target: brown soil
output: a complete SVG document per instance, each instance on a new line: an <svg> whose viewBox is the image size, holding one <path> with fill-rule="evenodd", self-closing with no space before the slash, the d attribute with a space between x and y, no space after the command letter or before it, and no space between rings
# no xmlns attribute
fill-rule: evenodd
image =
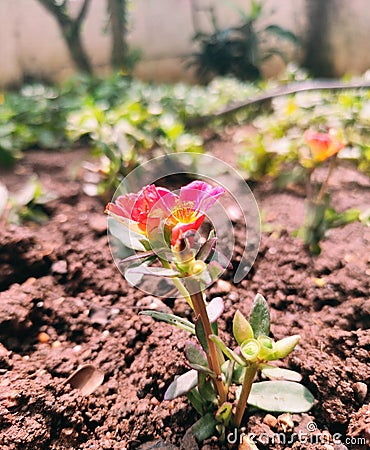
<svg viewBox="0 0 370 450"><path fill-rule="evenodd" d="M183 301L157 300L128 286L114 265L107 243L103 201L84 195L80 181L73 176L80 161L87 158L87 151L60 153L30 152L12 173L2 173L2 178L12 192L20 187L29 174L36 172L45 186L58 194L58 198L46 206L51 219L44 225L7 226L0 234L0 449L75 449L198 448L185 432L198 417L185 399L162 402L166 387L176 375L185 371L183 351L187 333L138 315L139 311L156 302L157 308L186 316L191 313ZM237 308L248 315L255 293L260 292L266 297L271 308L273 337L278 338L297 333L302 337L300 346L283 364L302 373L304 383L318 400L309 414L293 415L295 433L307 433L307 423L316 422L316 435L326 437L325 442L303 439L287 444L257 442L259 449L365 449L370 445L369 370L370 325L368 246L370 238L369 230L357 223L334 230L323 244L322 255L313 260L305 251L300 241L289 233L301 223L303 216L303 197L296 191L276 192L268 182L255 186L254 192L270 231L263 234L258 257L246 280L237 285L230 285L231 273L209 290L209 299L220 294L225 298L227 310L221 323L221 331L230 332L233 313ZM369 179L347 166L339 170L332 184L333 196L337 208L359 207L365 209L369 203ZM80 365L92 363L105 373L104 383L92 394L87 397L63 382ZM258 434L279 432L264 412L250 412L248 431ZM231 142L211 142L211 150L220 157L230 154ZM215 438L200 446L204 449L220 448ZM329 442L334 433L340 433L340 441Z"/></svg>

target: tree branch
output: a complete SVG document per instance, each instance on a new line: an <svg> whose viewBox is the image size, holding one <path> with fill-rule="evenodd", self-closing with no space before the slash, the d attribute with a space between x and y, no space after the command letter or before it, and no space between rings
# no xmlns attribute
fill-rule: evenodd
<svg viewBox="0 0 370 450"><path fill-rule="evenodd" d="M91 1L92 0L84 0L84 2L76 19L75 20L76 26L79 27L83 21L88 11Z"/></svg>
<svg viewBox="0 0 370 450"><path fill-rule="evenodd" d="M71 23L71 19L70 18L67 14L65 10L65 2L64 2L60 5L59 5L53 0L38 0L57 20L62 26L65 26L70 24Z"/></svg>

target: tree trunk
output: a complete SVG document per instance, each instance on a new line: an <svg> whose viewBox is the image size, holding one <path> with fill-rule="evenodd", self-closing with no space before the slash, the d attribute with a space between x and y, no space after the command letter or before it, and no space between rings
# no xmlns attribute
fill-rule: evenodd
<svg viewBox="0 0 370 450"><path fill-rule="evenodd" d="M53 16L56 20L59 26L72 58L78 70L92 75L92 67L88 56L82 42L81 30L83 22L90 6L91 0L84 0L76 19L73 19L67 14L66 7L67 0L61 3L56 2L56 0L38 0Z"/></svg>
<svg viewBox="0 0 370 450"><path fill-rule="evenodd" d="M80 28L78 28L72 24L68 27L62 28L62 32L65 40L68 46L70 54L77 68L81 71L89 74L93 73L92 67L88 56L83 46L81 37Z"/></svg>
<svg viewBox="0 0 370 450"><path fill-rule="evenodd" d="M330 13L336 7L331 0L306 0L306 4L308 21L308 32L306 38L306 51L304 65L314 77L334 77L334 71L332 59L332 50L328 39L331 34L327 32L330 26Z"/></svg>
<svg viewBox="0 0 370 450"><path fill-rule="evenodd" d="M119 69L123 68L127 54L127 46L125 38L127 30L126 13L126 0L108 0L108 12L110 17L110 21L112 42L111 61L112 67Z"/></svg>

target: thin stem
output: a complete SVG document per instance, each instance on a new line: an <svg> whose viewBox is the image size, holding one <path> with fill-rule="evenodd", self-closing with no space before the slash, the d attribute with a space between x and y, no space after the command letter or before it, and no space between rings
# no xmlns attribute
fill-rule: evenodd
<svg viewBox="0 0 370 450"><path fill-rule="evenodd" d="M306 193L308 202L310 205L313 201L313 197L312 180L312 176L313 170L314 169L310 168L307 174L306 183Z"/></svg>
<svg viewBox="0 0 370 450"><path fill-rule="evenodd" d="M325 180L322 185L316 200L316 203L319 204L321 203L326 192L328 187L329 181L336 164L336 157L332 157L330 163L326 179Z"/></svg>
<svg viewBox="0 0 370 450"><path fill-rule="evenodd" d="M238 401L234 418L234 425L239 428L246 408L247 402L252 386L258 368L258 364L253 363L247 367L245 373L243 381L241 393Z"/></svg>
<svg viewBox="0 0 370 450"><path fill-rule="evenodd" d="M191 298L196 316L200 317L204 330L209 350L209 355L207 355L208 363L211 370L216 374L216 378L213 380L215 388L218 394L219 398L219 404L222 405L226 401L227 397L227 390L222 380L222 375L219 361L218 357L216 344L208 337L213 333L207 312L202 293L199 286L198 291L191 294Z"/></svg>
<svg viewBox="0 0 370 450"><path fill-rule="evenodd" d="M172 280L175 286L183 297L193 310L194 310L194 308L192 300L190 295L188 291L183 284L180 279L176 278L172 278ZM161 258L159 258L163 266L163 267L168 268L172 268L172 267L169 262Z"/></svg>

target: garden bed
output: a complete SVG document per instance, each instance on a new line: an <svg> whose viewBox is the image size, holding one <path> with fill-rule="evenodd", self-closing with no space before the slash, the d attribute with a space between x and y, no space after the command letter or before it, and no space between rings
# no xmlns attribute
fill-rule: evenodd
<svg viewBox="0 0 370 450"><path fill-rule="evenodd" d="M59 197L46 205L51 220L42 225L9 226L0 232L0 265L0 449L105 449L148 448L198 448L185 432L198 417L185 399L162 402L165 390L175 375L185 372L184 348L187 333L138 315L139 310L151 307L185 316L191 315L186 301L157 299L128 286L114 265L107 242L103 201L84 194L77 170L82 159L88 159L88 153L83 150L65 153L31 152L16 167L14 172L2 173L3 180L11 191L17 190L32 172L36 172L46 189L56 192ZM256 292L265 296L271 309L272 333L277 340L289 334L301 334L301 344L283 364L303 374L302 383L311 390L317 401L311 412L293 416L295 441L287 444L257 441L258 449L366 448L370 445L369 368L370 335L367 329L370 325L368 248L370 237L369 229L357 222L332 231L322 245L322 255L312 260L300 241L290 234L303 222L304 199L298 190L276 191L269 182L255 185L253 191L263 215L264 230L257 259L247 278L238 285L231 285L229 272L208 291L209 298L223 295L227 309L221 321L221 331L230 333L232 317L237 308L247 316ZM348 166L339 169L332 180L333 202L338 210L354 207L364 210L368 207L370 182L366 176ZM104 383L91 395L83 396L64 382L77 366L90 363L105 373ZM280 432L279 425L273 425L264 412L253 411L247 429L259 436ZM221 158L232 153L232 143L226 138L210 142L209 151ZM220 448L215 437L200 448ZM238 242L235 258L241 253L244 242ZM325 430L338 439L331 443ZM319 435L316 444L309 431ZM297 439L300 432L305 433L306 439ZM141 445L157 440L166 442L152 444ZM236 230L243 234L237 221Z"/></svg>

